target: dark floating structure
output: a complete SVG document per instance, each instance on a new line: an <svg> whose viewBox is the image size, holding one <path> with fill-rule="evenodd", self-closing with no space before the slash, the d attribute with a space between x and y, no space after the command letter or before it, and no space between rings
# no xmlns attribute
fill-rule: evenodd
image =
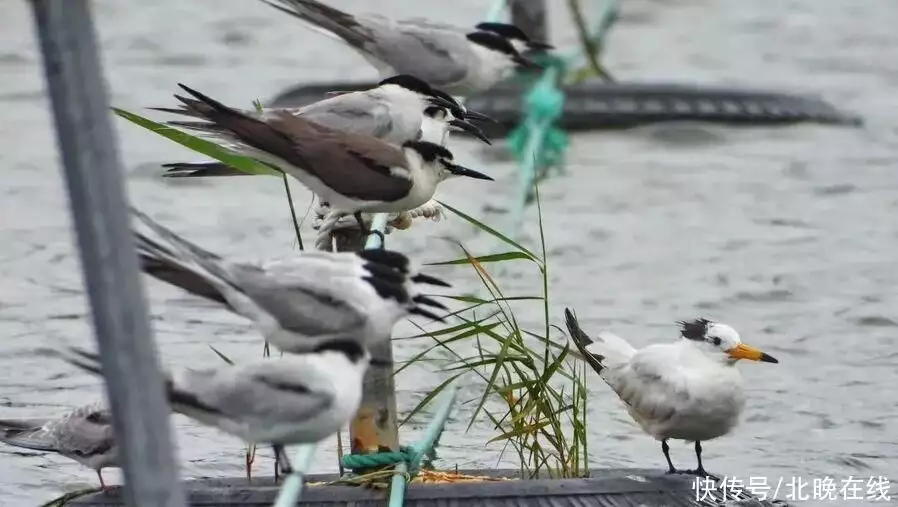
<svg viewBox="0 0 898 507"><path fill-rule="evenodd" d="M779 500L761 500L744 492L732 491L714 490L709 491L703 487L696 488L695 475L667 475L656 470L634 469L596 469L588 479L501 480L470 483L434 484L412 483L408 485L404 506L409 507L571 507L575 506L604 507L692 507L737 506L769 507L789 505ZM270 507L276 498L278 487L271 478L255 478L251 487L244 478L189 481L184 483L190 506L215 507ZM370 507L387 505L389 491L355 486L321 486L309 485L304 488L303 496L297 505L307 507ZM123 507L117 489L106 493L94 493L59 505L75 507ZM459 472L474 475L488 475L497 479L520 477L517 471L491 471L477 470ZM307 478L310 483L336 480L336 475L314 475Z"/></svg>
<svg viewBox="0 0 898 507"><path fill-rule="evenodd" d="M840 110L820 98L776 92L669 83L608 83L592 81L562 87L565 97L564 112L558 126L569 131L603 130L608 129L621 130L654 123L677 121L698 121L732 125L753 126L789 125L799 123L814 123L849 126L863 125L863 118ZM467 108L489 115L498 121L499 125L485 123L480 126L489 137L502 138L519 123L525 109L523 101L529 85L518 81L507 81L482 94L470 97L465 104ZM302 84L283 92L270 101L269 107L299 107L321 99L330 91L356 91L376 86L375 82L334 82L318 84ZM462 131L456 135L469 135Z"/></svg>

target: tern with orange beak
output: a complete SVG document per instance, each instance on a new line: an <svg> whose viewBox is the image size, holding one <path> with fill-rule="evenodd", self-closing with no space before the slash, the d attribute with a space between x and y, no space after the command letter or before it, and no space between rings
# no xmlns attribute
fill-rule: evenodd
<svg viewBox="0 0 898 507"><path fill-rule="evenodd" d="M777 359L742 342L738 333L729 325L704 319L679 322L681 339L676 342L650 345L638 350L621 338L608 331L602 331L593 339L583 332L570 309L565 309L565 315L568 332L578 351L571 354L587 362L605 381L626 405L631 416L646 433L661 441L662 449L668 465L668 473L686 473L718 479L703 469L701 443L727 434L738 424L745 402L741 376L734 364L741 359L778 364ZM698 465L695 470L677 470L670 459L668 439L694 442Z"/></svg>

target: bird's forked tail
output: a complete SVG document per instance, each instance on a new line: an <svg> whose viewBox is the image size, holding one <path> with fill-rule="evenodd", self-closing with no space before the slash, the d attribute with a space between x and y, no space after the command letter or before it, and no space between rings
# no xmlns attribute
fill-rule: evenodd
<svg viewBox="0 0 898 507"><path fill-rule="evenodd" d="M571 339L574 343L578 352L571 351L571 355L587 362L599 375L608 366L627 362L636 352L632 346L620 337L608 331L601 331L595 339L590 338L580 327L578 322L571 310L566 308L565 313L566 326Z"/></svg>

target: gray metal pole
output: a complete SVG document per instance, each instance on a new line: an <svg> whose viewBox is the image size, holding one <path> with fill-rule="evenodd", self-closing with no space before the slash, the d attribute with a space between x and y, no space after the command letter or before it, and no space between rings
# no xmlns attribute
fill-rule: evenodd
<svg viewBox="0 0 898 507"><path fill-rule="evenodd" d="M120 462L125 476L124 498L126 505L134 507L185 507L186 501L178 476L170 435L169 414L150 327L129 220L128 208L108 102L88 0L31 0L55 119L57 139L61 154L84 278L92 309L93 321L113 417Z"/></svg>
<svg viewBox="0 0 898 507"><path fill-rule="evenodd" d="M546 0L508 0L512 23L518 26L522 30L532 39L543 42L549 42L548 31L548 23L547 4Z"/></svg>

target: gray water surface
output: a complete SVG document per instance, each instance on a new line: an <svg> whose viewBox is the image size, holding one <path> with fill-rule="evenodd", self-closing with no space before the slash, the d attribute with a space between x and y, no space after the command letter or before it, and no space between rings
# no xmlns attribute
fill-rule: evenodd
<svg viewBox="0 0 898 507"><path fill-rule="evenodd" d="M780 364L740 364L750 398L740 427L732 434L704 444L706 466L719 475L767 477L784 500L791 480L867 478L882 475L898 480L898 367L898 271L895 260L898 249L898 4L891 0L683 1L626 0L605 60L618 79L698 82L814 93L866 117L866 126L858 129L816 126L739 129L705 125L655 126L622 133L578 134L572 138L567 174L547 181L541 189L550 263L552 321L560 325L563 307L574 306L587 331L608 327L638 346L677 338L675 320L704 316L732 324L748 342L780 358ZM0 194L0 418L51 416L102 395L101 382L50 359L32 357L33 348L65 341L93 345L40 63L26 2L0 2ZM271 96L298 82L375 78L361 57L262 3L212 0L135 2L109 1L93 3L114 105L134 111L171 104L180 81L235 106ZM159 163L195 158L192 153L124 121L115 120L131 198L137 206L190 239L220 254L253 257L288 253L294 246L281 183L273 178L183 182L159 179ZM246 322L223 311L206 311L176 289L148 281L157 341L164 363L171 368L219 363L209 344L236 358L261 354L261 343ZM664 467L658 443L641 433L609 389L595 376L591 379L590 454L593 467ZM97 484L93 472L61 457L19 451L1 446L0 505L34 505L64 492ZM476 143L456 140L457 160L496 176L497 182L451 181L440 190L440 198L501 228L510 215L488 210L511 208L518 185L513 164L483 161ZM176 415L173 419L183 477L242 476L242 443ZM456 236L476 253L488 253L497 246L455 217L388 237L389 245L425 261L446 260L459 254L439 236ZM482 444L496 434L485 421L464 433L473 405L457 410L442 439L442 466L495 467L501 446ZM487 1L427 2L332 0L334 6L471 24L487 12ZM422 366L402 373L397 380L402 411L409 411L445 375ZM508 294L536 295L541 283L534 269L524 265L495 271ZM575 42L562 3L553 6L553 41L560 46ZM477 278L464 269L438 269L461 290L477 290ZM314 471L335 471L335 442L319 448ZM695 467L691 444L673 443L672 455L681 467ZM397 359L405 359L428 345L428 341L396 341ZM426 415L402 430L403 441L412 442L428 419ZM267 450L257 462L255 474L269 474L272 466ZM310 194L293 185L300 212L308 206ZM525 326L540 326L539 311L522 314ZM463 386L462 401L481 392L473 381ZM524 241L536 246L537 228L528 226ZM121 481L118 470L106 471L107 483ZM308 241L314 236L307 221L302 229ZM403 323L397 337L414 330Z"/></svg>

